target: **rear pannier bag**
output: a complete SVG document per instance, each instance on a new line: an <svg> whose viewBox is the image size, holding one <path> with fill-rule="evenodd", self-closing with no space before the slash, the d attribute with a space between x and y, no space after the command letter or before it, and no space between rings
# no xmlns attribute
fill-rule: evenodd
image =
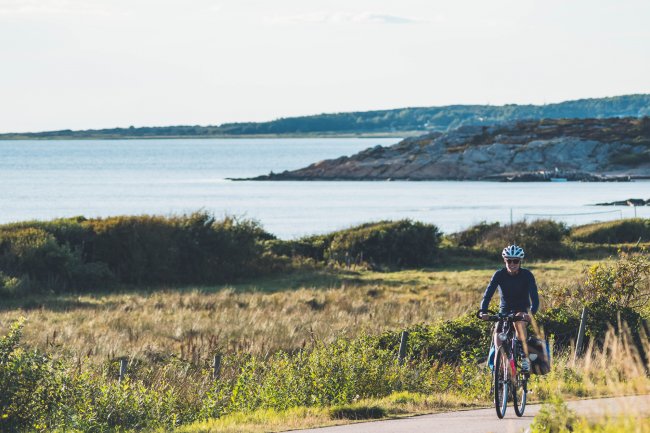
<svg viewBox="0 0 650 433"><path fill-rule="evenodd" d="M551 368L551 360L549 344L547 340L545 340L534 338L530 338L527 343L528 345L529 358L531 363L531 373L533 374L544 375L550 372Z"/></svg>

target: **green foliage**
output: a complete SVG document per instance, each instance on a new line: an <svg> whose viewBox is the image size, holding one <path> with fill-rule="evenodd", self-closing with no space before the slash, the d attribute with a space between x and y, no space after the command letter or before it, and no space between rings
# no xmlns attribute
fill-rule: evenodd
<svg viewBox="0 0 650 433"><path fill-rule="evenodd" d="M633 218L585 225L572 228L570 236L573 240L581 242L604 244L619 243L627 243L636 242L640 239L646 241L650 240L650 219Z"/></svg>
<svg viewBox="0 0 650 433"><path fill-rule="evenodd" d="M326 254L332 241L333 235L329 234L327 235L318 235L305 237L295 240L285 241L277 239L271 240L266 243L267 248L273 253L279 256L308 258L318 262L326 261Z"/></svg>
<svg viewBox="0 0 650 433"><path fill-rule="evenodd" d="M375 266L406 267L411 267L431 265L435 262L436 254L441 235L436 226L408 220L386 221L365 224L345 230L334 233L328 251L329 258L344 264L349 257L352 261L361 260Z"/></svg>
<svg viewBox="0 0 650 433"><path fill-rule="evenodd" d="M62 431L109 432L150 430L156 428L168 429L196 419L196 410L190 407L190 402L183 398L184 392L176 385L161 380L154 386L143 381L126 379L121 385L110 378L88 372L82 373L60 361L56 361L44 355L21 348L20 343L23 321L18 321L12 325L7 335L0 338L0 431L22 432L41 431Z"/></svg>
<svg viewBox="0 0 650 433"><path fill-rule="evenodd" d="M227 217L219 222L203 211L192 214L170 218L151 216L117 217L87 220L81 217L43 222L30 222L0 226L0 267L4 271L0 276L0 291L9 295L20 295L28 291L58 291L70 289L96 290L115 282L139 284L184 283L211 283L229 281L245 275L261 274L276 269L278 264L273 256L265 255L261 244L273 238L255 222Z"/></svg>
<svg viewBox="0 0 650 433"><path fill-rule="evenodd" d="M596 344L600 344L610 327L619 330L620 324L626 324L630 328L632 337L636 343L640 343L643 326L643 319L639 312L631 308L618 305L610 302L604 298L599 298L586 304L587 311L586 336L593 339ZM564 307L557 307L538 314L537 323L543 328L546 335L553 335L555 340L556 344L566 345L576 338L579 325L581 311L574 310Z"/></svg>
<svg viewBox="0 0 650 433"><path fill-rule="evenodd" d="M536 315L537 322L543 329L546 336L553 336L557 344L568 344L571 340L576 338L578 329L580 322L580 311L563 307L556 307L541 312Z"/></svg>
<svg viewBox="0 0 650 433"><path fill-rule="evenodd" d="M584 302L593 301L599 299L605 300L609 303L621 308L644 306L650 297L650 260L646 252L638 253L631 253L619 252L618 260L610 263L602 262L594 265L586 270L586 277L581 295Z"/></svg>
<svg viewBox="0 0 650 433"><path fill-rule="evenodd" d="M650 95L625 95L605 98L577 100L539 106L529 105L506 105L502 106L478 105L461 105L434 107L418 107L383 110L316 115L276 119L272 121L256 123L248 122L224 124L217 126L178 125L180 126L113 128L109 129L77 131L66 130L35 133L4 134L4 139L31 138L108 138L131 137L198 137L232 135L265 134L301 134L385 132L428 130L445 131L468 125L487 125L525 119L545 119L546 123L554 122L548 119L565 119L557 122L571 122L567 119L638 117L650 115ZM635 124L632 138L648 136L647 121L641 120ZM615 122L620 119L607 119Z"/></svg>
<svg viewBox="0 0 650 433"><path fill-rule="evenodd" d="M571 252L563 241L569 230L565 224L549 220L535 220L531 222L521 222L502 226L498 223L481 223L466 230L455 234L450 238L459 246L471 246L486 251L494 256L499 257L502 249L506 246L514 243L521 246L525 249L527 258L534 259L546 259L570 256Z"/></svg>
<svg viewBox="0 0 650 433"><path fill-rule="evenodd" d="M452 236L452 237L458 246L471 247L477 246L489 233L499 229L501 224L497 222L493 223L488 223L484 221Z"/></svg>
<svg viewBox="0 0 650 433"><path fill-rule="evenodd" d="M276 240L270 241L267 245L274 254L290 257L302 257L312 259L318 262L329 260L342 264L351 263L366 263L376 267L400 268L426 266L434 264L437 258L437 253L440 242L441 234L436 226L407 220L383 221L363 224L358 226L324 235L311 236L292 241L282 241Z"/></svg>
<svg viewBox="0 0 650 433"><path fill-rule="evenodd" d="M544 404L537 415L534 419L531 425L530 433L569 433L574 430L574 426L578 420L574 412L570 410L564 401L558 396L553 396L550 401Z"/></svg>
<svg viewBox="0 0 650 433"><path fill-rule="evenodd" d="M48 430L56 421L52 418L64 416L66 411L61 406L65 402L66 386L71 382L66 376L58 373L58 365L47 357L34 352L27 351L19 347L23 326L23 321L18 321L12 325L7 335L0 338L0 387L2 391L0 395L0 431Z"/></svg>
<svg viewBox="0 0 650 433"><path fill-rule="evenodd" d="M472 314L467 314L456 319L442 322L436 325L428 325L420 324L408 328L408 356L412 359L423 359L446 363L457 363L465 357L478 357L486 355L492 333L492 327L485 322L479 320ZM396 351L399 345L400 335L396 332L387 332L381 335L379 345Z"/></svg>

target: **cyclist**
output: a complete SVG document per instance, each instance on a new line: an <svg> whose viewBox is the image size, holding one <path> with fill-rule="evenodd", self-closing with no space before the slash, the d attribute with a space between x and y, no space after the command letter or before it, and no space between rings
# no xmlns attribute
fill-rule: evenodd
<svg viewBox="0 0 650 433"><path fill-rule="evenodd" d="M522 342L525 356L521 363L522 371L530 371L530 363L528 358L527 337L527 323L531 321L528 312L535 314L539 307L539 302L537 286L532 272L520 266L525 255L524 250L520 247L514 244L504 248L502 252L505 267L495 272L483 295L479 317L484 320L488 318L487 310L491 299L498 286L500 295L500 312L505 314L514 313L525 320L514 323L518 340ZM494 344L496 349L501 346L496 334L501 331L495 327Z"/></svg>

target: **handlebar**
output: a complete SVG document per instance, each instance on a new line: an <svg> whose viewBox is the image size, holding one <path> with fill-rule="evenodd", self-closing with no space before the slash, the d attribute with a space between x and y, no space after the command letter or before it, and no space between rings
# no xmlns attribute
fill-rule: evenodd
<svg viewBox="0 0 650 433"><path fill-rule="evenodd" d="M483 311L488 314L488 317L482 320L497 322L503 320L512 321L510 322L526 321L523 317L515 315L515 313L495 313L491 311ZM479 318L482 311L478 310L475 317Z"/></svg>

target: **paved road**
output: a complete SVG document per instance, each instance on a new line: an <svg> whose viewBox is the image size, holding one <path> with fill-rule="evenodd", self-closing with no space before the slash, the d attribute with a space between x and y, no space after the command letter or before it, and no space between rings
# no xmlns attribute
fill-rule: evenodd
<svg viewBox="0 0 650 433"><path fill-rule="evenodd" d="M401 419L360 423L347 425L305 430L301 430L302 433L428 433L436 432L443 433L520 433L527 430L534 417L540 409L541 405L531 405L526 408L525 415L521 418L516 417L513 407L509 406L504 420L499 420L493 408L442 413ZM585 400L568 402L569 406L582 416L614 415L625 411L650 413L650 396L625 397Z"/></svg>

